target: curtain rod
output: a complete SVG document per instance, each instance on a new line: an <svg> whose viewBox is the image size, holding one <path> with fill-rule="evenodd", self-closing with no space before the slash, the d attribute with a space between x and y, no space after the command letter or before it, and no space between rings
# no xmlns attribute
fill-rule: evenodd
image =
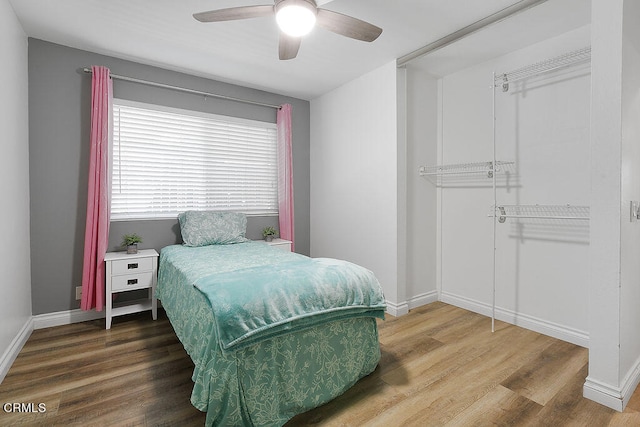
<svg viewBox="0 0 640 427"><path fill-rule="evenodd" d="M280 106L257 102L213 93L175 86L124 76L110 73L110 78L126 81L162 88L184 92L188 93L216 98L249 104L265 107L280 109ZM92 72L91 68L86 67L81 70L85 73L91 74Z"/></svg>

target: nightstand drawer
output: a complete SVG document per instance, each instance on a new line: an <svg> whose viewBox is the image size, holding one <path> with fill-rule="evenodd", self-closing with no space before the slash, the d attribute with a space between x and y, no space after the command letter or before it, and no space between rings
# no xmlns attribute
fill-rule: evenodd
<svg viewBox="0 0 640 427"><path fill-rule="evenodd" d="M153 278L153 272L149 271L150 272L131 274L127 274L119 276L113 276L111 280L112 280L112 291L118 291L139 289L148 288L152 286Z"/></svg>
<svg viewBox="0 0 640 427"><path fill-rule="evenodd" d="M287 252L291 252L292 241L291 243L291 241L279 238L276 238L269 242L267 242L267 244L277 249L279 249Z"/></svg>
<svg viewBox="0 0 640 427"><path fill-rule="evenodd" d="M153 262L152 258L148 257L140 257L142 258L137 258L116 260L112 261L112 274L115 275L143 272L144 271L151 271L153 267Z"/></svg>

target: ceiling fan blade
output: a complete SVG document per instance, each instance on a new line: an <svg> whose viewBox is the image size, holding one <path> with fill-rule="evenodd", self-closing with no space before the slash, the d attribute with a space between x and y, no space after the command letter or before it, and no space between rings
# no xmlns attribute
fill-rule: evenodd
<svg viewBox="0 0 640 427"><path fill-rule="evenodd" d="M274 5L258 5L256 6L251 6L235 7L204 12L197 13L193 14L193 17L200 22L215 22L235 20L245 19L268 16L272 15L274 12Z"/></svg>
<svg viewBox="0 0 640 427"><path fill-rule="evenodd" d="M282 32L280 32L279 47L279 60L287 60L292 59L296 57L300 47L301 41L301 37L293 37L289 36Z"/></svg>
<svg viewBox="0 0 640 427"><path fill-rule="evenodd" d="M317 9L317 24L322 27L328 30L341 35L362 41L371 42L377 39L382 32L382 29L374 25L358 19L332 11L324 9Z"/></svg>

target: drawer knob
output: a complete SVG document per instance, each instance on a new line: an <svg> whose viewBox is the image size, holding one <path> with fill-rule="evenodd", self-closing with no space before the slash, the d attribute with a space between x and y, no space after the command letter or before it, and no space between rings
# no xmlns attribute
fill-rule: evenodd
<svg viewBox="0 0 640 427"><path fill-rule="evenodd" d="M138 267L138 263L129 263L127 267L129 269L137 269Z"/></svg>
<svg viewBox="0 0 640 427"><path fill-rule="evenodd" d="M127 285L134 285L138 283L138 279L128 279L127 281Z"/></svg>

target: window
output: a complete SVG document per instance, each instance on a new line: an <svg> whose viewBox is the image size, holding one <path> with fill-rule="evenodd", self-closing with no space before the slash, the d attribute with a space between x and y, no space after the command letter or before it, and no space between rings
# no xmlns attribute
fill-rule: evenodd
<svg viewBox="0 0 640 427"><path fill-rule="evenodd" d="M275 124L234 118L114 99L111 220L167 218L175 218L177 214L186 210L225 210L243 212L249 215L277 215L277 141Z"/></svg>

